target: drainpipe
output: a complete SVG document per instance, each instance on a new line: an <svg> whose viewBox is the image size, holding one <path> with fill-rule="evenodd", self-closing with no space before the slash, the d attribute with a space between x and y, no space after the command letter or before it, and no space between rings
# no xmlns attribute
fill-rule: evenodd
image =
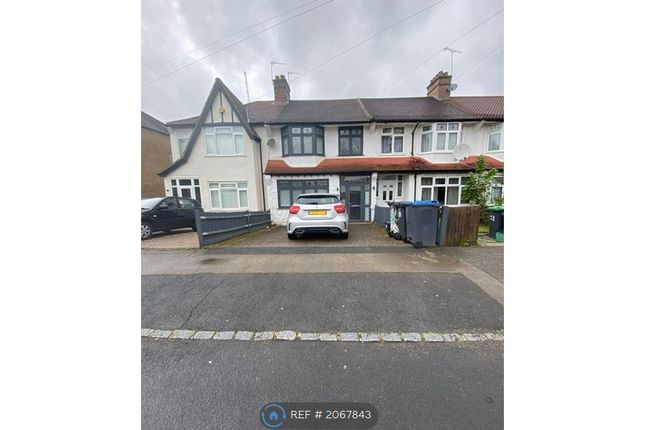
<svg viewBox="0 0 645 430"><path fill-rule="evenodd" d="M417 122L411 134L412 134L411 157L412 156L414 156L414 142L415 132L420 122ZM417 172L415 169L414 177L413 190L414 196L413 200L416 201L417 189Z"/></svg>
<svg viewBox="0 0 645 430"><path fill-rule="evenodd" d="M263 168L262 147L262 142L260 138L259 144L260 164L260 174L262 191L262 195L263 211L266 211L266 209L265 187L263 175Z"/></svg>
<svg viewBox="0 0 645 430"><path fill-rule="evenodd" d="M418 126L420 123L421 122L417 122L415 125L415 126L411 133L412 135L411 155L412 156L414 156L414 142L415 132L418 127Z"/></svg>

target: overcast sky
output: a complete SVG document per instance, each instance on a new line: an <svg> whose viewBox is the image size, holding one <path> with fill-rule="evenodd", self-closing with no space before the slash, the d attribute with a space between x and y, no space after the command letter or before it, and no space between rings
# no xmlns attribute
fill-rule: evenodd
<svg viewBox="0 0 645 430"><path fill-rule="evenodd" d="M503 8L503 0L316 0L142 0L142 110L164 121L199 115L215 77L220 77L241 101L247 102L243 71L247 72L251 101L273 98L270 65L272 60L287 64L274 66L273 74L304 73L402 19L434 3L440 3L394 27L343 55L303 76L295 74L290 79L291 99L316 99L423 96L430 79L440 70L450 70L450 54L444 51L395 84L391 84L451 42ZM454 56L454 82L460 85L453 95L503 95L503 12L478 28L451 47L464 52ZM223 50L227 46L319 5L321 6ZM221 51L153 83L148 83L217 50ZM212 43L238 32L232 37ZM482 57L486 58L472 68Z"/></svg>

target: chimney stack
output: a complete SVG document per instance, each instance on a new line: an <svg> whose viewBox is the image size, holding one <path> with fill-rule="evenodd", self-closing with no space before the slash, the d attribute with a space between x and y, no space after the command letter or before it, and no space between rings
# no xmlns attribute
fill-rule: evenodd
<svg viewBox="0 0 645 430"><path fill-rule="evenodd" d="M427 96L433 96L440 100L446 99L450 98L450 90L451 80L452 76L448 74L448 72L439 71L431 81L427 88Z"/></svg>
<svg viewBox="0 0 645 430"><path fill-rule="evenodd" d="M274 94L274 104L287 104L290 100L290 88L287 80L284 75L276 75L273 80Z"/></svg>

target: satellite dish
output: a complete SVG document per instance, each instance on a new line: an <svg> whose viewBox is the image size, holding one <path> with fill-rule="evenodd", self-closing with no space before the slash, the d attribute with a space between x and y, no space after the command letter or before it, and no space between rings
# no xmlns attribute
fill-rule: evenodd
<svg viewBox="0 0 645 430"><path fill-rule="evenodd" d="M449 87L449 91L453 91L457 89L458 88L458 84L450 84Z"/></svg>
<svg viewBox="0 0 645 430"><path fill-rule="evenodd" d="M461 160L467 157L471 154L471 149L469 145L461 143L463 144L457 144L453 151L453 156L454 156L456 160Z"/></svg>
<svg viewBox="0 0 645 430"><path fill-rule="evenodd" d="M271 146L275 144L275 138L269 138L267 141L267 145Z"/></svg>

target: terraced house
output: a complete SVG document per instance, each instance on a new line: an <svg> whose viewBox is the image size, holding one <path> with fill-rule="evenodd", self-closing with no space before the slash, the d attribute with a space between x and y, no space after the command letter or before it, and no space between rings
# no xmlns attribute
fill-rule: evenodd
<svg viewBox="0 0 645 430"><path fill-rule="evenodd" d="M270 210L273 222L285 223L289 207L301 192L330 192L339 194L353 221L372 221L376 206L386 207L389 201L434 199L450 205L464 203L461 196L465 177L473 169L478 156L483 155L488 166L499 170L492 192L494 197L502 197L504 163L503 96L451 96L451 76L441 71L428 84L426 96L399 98L364 98L329 100L291 100L290 87L283 75L274 78L274 100L243 104L218 77L199 116L167 123L170 130L173 163L160 174L164 177L167 195L178 195L199 199L206 211Z"/></svg>

